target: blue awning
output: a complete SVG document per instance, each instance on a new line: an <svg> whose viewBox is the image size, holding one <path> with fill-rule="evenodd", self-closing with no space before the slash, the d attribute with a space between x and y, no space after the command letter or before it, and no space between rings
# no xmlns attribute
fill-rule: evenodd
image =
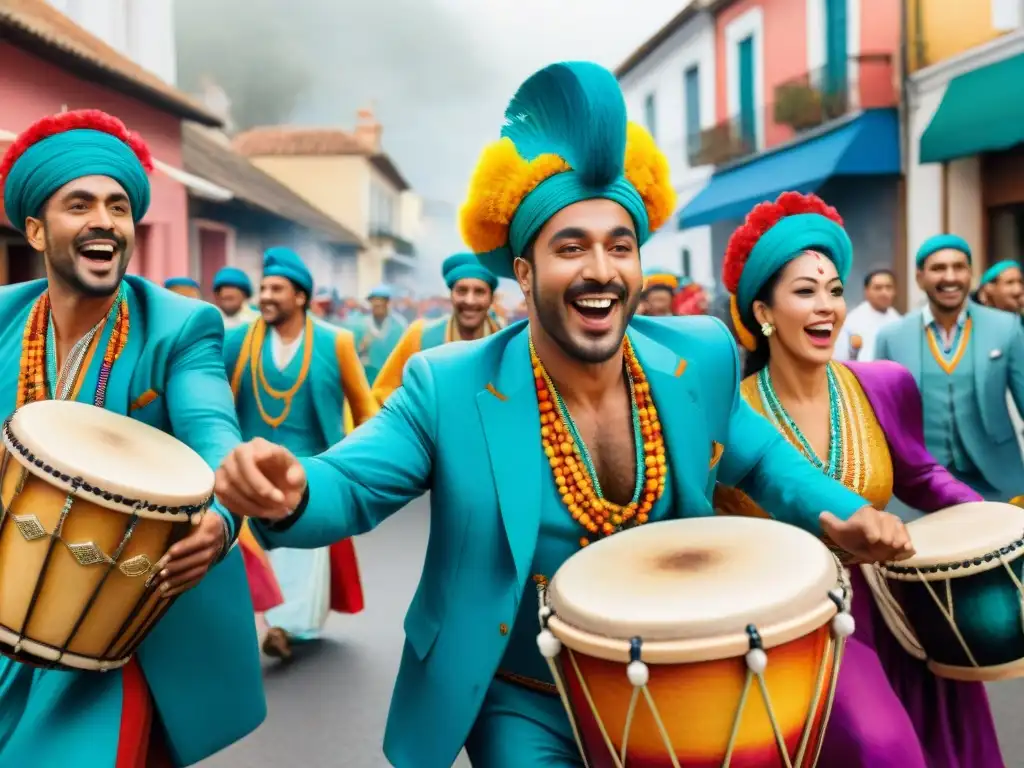
<svg viewBox="0 0 1024 768"><path fill-rule="evenodd" d="M758 202L773 200L784 191L796 191L806 194L815 191L832 176L888 175L901 173L898 115L896 109L879 109L868 111L832 130L799 143L766 153L740 165L728 168L713 175L706 187L691 200L678 215L679 229L685 229L710 224L719 220L743 218Z"/></svg>

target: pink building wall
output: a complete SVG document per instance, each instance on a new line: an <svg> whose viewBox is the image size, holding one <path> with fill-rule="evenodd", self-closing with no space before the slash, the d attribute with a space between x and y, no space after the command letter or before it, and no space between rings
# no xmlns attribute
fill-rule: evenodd
<svg viewBox="0 0 1024 768"><path fill-rule="evenodd" d="M726 26L752 8L761 7L763 15L763 89L765 104L758 104L757 108L764 111L766 149L793 139L795 131L787 125L776 124L773 119L774 88L785 82L805 76L808 72L807 27L807 0L741 0L724 8L716 18L716 120L721 123L737 116L729 114L728 103ZM889 0L859 0L860 55L891 54L891 63L866 62L859 65L859 103L862 108L893 107L896 102L896 88L894 76L898 59L900 33L900 4Z"/></svg>
<svg viewBox="0 0 1024 768"><path fill-rule="evenodd" d="M122 94L78 77L68 71L5 43L0 44L0 130L18 133L42 116L59 112L65 105L69 110L89 108L100 109L121 118L130 129L142 135L156 158L171 166L182 168L181 119ZM189 274L189 256L187 192L184 186L156 170L151 175L151 205L142 223L148 232L139 241L130 271L161 283L166 277Z"/></svg>

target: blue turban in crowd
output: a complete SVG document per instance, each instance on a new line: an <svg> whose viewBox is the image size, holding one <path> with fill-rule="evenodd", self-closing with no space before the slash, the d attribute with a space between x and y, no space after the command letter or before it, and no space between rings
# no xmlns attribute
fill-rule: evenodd
<svg viewBox="0 0 1024 768"><path fill-rule="evenodd" d="M458 281L469 278L475 279L485 282L493 292L498 284L498 279L491 271L484 266L474 254L468 253L460 253L447 257L442 265L442 275L449 290L453 289Z"/></svg>
<svg viewBox="0 0 1024 768"><path fill-rule="evenodd" d="M176 276L165 279L164 288L168 289L188 287L189 288L193 288L198 291L202 289L198 281L190 277L184 276Z"/></svg>
<svg viewBox="0 0 1024 768"><path fill-rule="evenodd" d="M561 210L577 202L604 198L620 205L631 217L640 246L672 215L675 199L667 161L644 129L628 122L625 100L615 74L592 62L567 62L550 65L531 76L521 86L507 107L500 141L486 148L477 166L460 219L463 238L485 267L499 277L515 278L512 266L547 222Z"/></svg>
<svg viewBox="0 0 1024 768"><path fill-rule="evenodd" d="M289 280L300 288L312 299L313 293L313 276L296 252L286 247L274 247L267 250L264 255L263 266L263 276L268 277L281 277Z"/></svg>
<svg viewBox="0 0 1024 768"><path fill-rule="evenodd" d="M1014 260L1003 260L989 267L982 275L979 283L979 287L994 282L1005 272L1010 269L1021 269L1021 264Z"/></svg>
<svg viewBox="0 0 1024 768"><path fill-rule="evenodd" d="M930 256L941 250L951 249L959 251L966 255L969 264L972 264L972 253L969 245L964 239L956 235L948 234L940 234L928 238L921 246L916 255L916 267L919 269L923 268L925 260Z"/></svg>
<svg viewBox="0 0 1024 768"><path fill-rule="evenodd" d="M251 297L253 293L252 283L246 273L237 267L227 266L220 269L215 275L213 281L212 288L215 293L223 288L230 287L236 288L242 291L247 297Z"/></svg>
<svg viewBox="0 0 1024 768"><path fill-rule="evenodd" d="M372 289L367 296L367 300L378 299L388 300L392 299L393 294L392 290L388 285L380 284Z"/></svg>
<svg viewBox="0 0 1024 768"><path fill-rule="evenodd" d="M117 181L127 194L135 223L144 217L150 205L150 182L143 161L130 145L108 130L118 131L127 135L127 130L117 119L96 110L84 110L47 117L28 129L23 136L29 136L39 133L42 137L24 150L7 171L4 180L4 206L7 217L19 231L24 231L26 219L40 214L45 204L56 191L70 182L86 176L105 176ZM21 136L11 146L16 151L22 140ZM80 127L95 124L98 128Z"/></svg>

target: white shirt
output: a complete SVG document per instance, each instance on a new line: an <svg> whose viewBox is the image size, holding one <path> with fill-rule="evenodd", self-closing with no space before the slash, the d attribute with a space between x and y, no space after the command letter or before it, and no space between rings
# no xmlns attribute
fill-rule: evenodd
<svg viewBox="0 0 1024 768"><path fill-rule="evenodd" d="M845 360L870 361L875 360L875 343L878 332L886 325L900 319L901 314L891 307L885 312L879 312L872 307L869 302L864 301L850 312L840 333L834 353L834 360ZM855 355L850 342L854 336L861 338L861 348Z"/></svg>
<svg viewBox="0 0 1024 768"><path fill-rule="evenodd" d="M238 312L230 316L226 314L218 307L218 311L220 311L226 330L230 330L237 327L251 323L260 316L259 312L246 303Z"/></svg>
<svg viewBox="0 0 1024 768"><path fill-rule="evenodd" d="M284 371L293 359L299 348L303 340L305 334L301 333L294 339L289 342L284 342L276 329L271 329L271 349L273 362L278 371Z"/></svg>

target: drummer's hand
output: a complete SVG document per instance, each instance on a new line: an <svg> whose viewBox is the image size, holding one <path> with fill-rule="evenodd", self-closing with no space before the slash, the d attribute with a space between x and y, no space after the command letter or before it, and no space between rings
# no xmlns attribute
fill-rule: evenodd
<svg viewBox="0 0 1024 768"><path fill-rule="evenodd" d="M915 552L906 527L898 516L866 506L860 509L844 522L829 512L824 512L818 517L824 533L838 547L853 555L858 561L867 563L903 560L913 556Z"/></svg>
<svg viewBox="0 0 1024 768"><path fill-rule="evenodd" d="M288 516L300 504L306 485L305 471L294 455L281 446L257 438L235 448L226 458L216 474L215 494L221 503L236 515L276 521Z"/></svg>
<svg viewBox="0 0 1024 768"><path fill-rule="evenodd" d="M154 587L166 598L174 597L196 586L218 559L225 545L225 527L217 512L207 512L187 537L174 544L158 565L159 571L153 582Z"/></svg>

